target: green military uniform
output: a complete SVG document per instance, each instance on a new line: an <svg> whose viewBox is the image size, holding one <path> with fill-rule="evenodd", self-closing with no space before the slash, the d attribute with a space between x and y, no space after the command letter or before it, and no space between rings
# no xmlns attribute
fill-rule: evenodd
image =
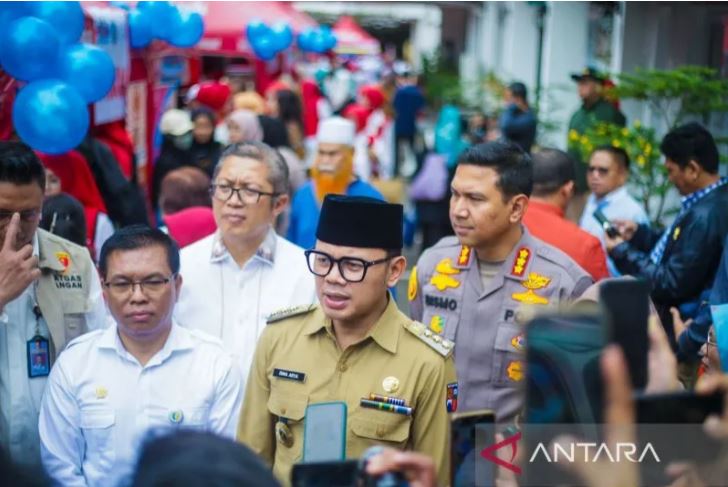
<svg viewBox="0 0 728 487"><path fill-rule="evenodd" d="M448 448L449 432L448 409L454 410L457 402L457 385L452 354L453 344L432 333L400 312L390 295L387 308L364 340L343 350L338 347L331 321L317 305L273 316L259 340L250 376L248 380L237 436L272 466L277 477L286 484L290 483L290 473L293 464L301 461L306 406L310 404L333 401L345 401L348 407L346 449L346 458L358 458L369 446L380 445L423 452L433 458L438 468L440 483L445 486L448 482L449 468ZM373 394L403 399L412 412L410 416L393 412L361 407L360 400Z"/></svg>
<svg viewBox="0 0 728 487"><path fill-rule="evenodd" d="M611 103L603 98L600 98L597 102L590 106L582 105L572 116L569 123L569 134L573 130L580 136L588 130L601 122L608 123L624 127L626 123L625 116ZM587 189L586 180L586 166L582 160L580 152L572 146L572 142L570 140L568 144L570 154L576 162L576 181L577 191L582 192Z"/></svg>

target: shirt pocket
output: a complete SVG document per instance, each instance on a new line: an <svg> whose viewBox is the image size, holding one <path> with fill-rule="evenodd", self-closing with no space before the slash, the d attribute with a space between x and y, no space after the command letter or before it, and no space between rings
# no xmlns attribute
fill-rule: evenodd
<svg viewBox="0 0 728 487"><path fill-rule="evenodd" d="M64 296L62 308L66 343L67 343L81 335L87 331L86 320L85 313L90 310L90 305L82 294L74 294L69 296Z"/></svg>
<svg viewBox="0 0 728 487"><path fill-rule="evenodd" d="M360 411L359 414L353 415L349 422L353 436L350 440L359 444L352 443L348 453L362 451L375 443L400 449L405 448L410 436L412 417L400 414L373 410L371 411Z"/></svg>
<svg viewBox="0 0 728 487"><path fill-rule="evenodd" d="M267 404L268 412L274 416L276 435L276 444L275 449L276 461L280 460L290 465L301 459L303 447L304 419L309 397L305 394L292 392L274 386L271 390ZM285 441L283 435L289 434L293 442Z"/></svg>
<svg viewBox="0 0 728 487"><path fill-rule="evenodd" d="M115 412L110 409L82 409L80 413L80 424L86 444L86 452L85 457L95 463L97 463L102 470L111 469L115 460L114 434L115 426Z"/></svg>
<svg viewBox="0 0 728 487"><path fill-rule="evenodd" d="M514 387L522 381L525 376L524 365L524 356L521 350L524 348L523 339L525 331L523 326L501 322L498 325L494 347L491 381L494 385L504 387Z"/></svg>

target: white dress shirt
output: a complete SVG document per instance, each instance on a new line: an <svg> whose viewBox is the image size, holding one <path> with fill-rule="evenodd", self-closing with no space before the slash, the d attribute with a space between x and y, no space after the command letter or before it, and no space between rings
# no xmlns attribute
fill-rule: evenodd
<svg viewBox="0 0 728 487"><path fill-rule="evenodd" d="M220 235L216 233L181 250L181 273L183 281L180 297L175 310L175 320L184 327L201 330L221 339L224 349L231 354L240 371L245 386L258 339L266 325L266 316L283 308L316 303L314 278L308 269L303 250L270 230L257 252L241 267L236 263L223 244Z"/></svg>
<svg viewBox="0 0 728 487"><path fill-rule="evenodd" d="M634 221L639 224L649 224L649 218L641 204L633 197L629 193L625 185L598 199L592 192L589 196L580 220L579 224L581 228L600 239L602 245L606 250L605 241L605 233L603 228L599 222L594 218L593 213L599 208L609 220L621 219ZM608 257L608 267L611 274L615 276L620 275L609 256Z"/></svg>
<svg viewBox="0 0 728 487"><path fill-rule="evenodd" d="M214 432L232 438L235 434L242 398L239 373L216 339L198 331L185 329L174 324L164 347L143 366L125 349L114 326L89 333L71 342L52 370L42 404L39 423L43 464L50 476L63 486L114 486L127 479L132 473L144 440L158 434L169 432L174 428L191 428Z"/></svg>
<svg viewBox="0 0 728 487"><path fill-rule="evenodd" d="M38 417L43 392L46 386L47 376L28 378L27 353L26 343L38 333L50 341L49 331L45 319L41 317L36 331L36 320L33 310L35 303L35 285L30 285L15 299L7 304L0 312L0 444L8 451L13 461L30 466L39 466L41 461L40 456L38 429ZM86 323L90 330L106 326L107 314L99 279L91 279L89 286L89 297L92 307L85 315ZM33 255L37 257L40 253L37 234L33 239Z"/></svg>

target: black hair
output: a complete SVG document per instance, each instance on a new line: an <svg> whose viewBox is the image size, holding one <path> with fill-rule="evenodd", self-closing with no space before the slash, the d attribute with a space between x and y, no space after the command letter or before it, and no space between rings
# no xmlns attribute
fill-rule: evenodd
<svg viewBox="0 0 728 487"><path fill-rule="evenodd" d="M545 148L532 155L533 165L533 195L542 197L553 194L570 181L575 181L575 171L574 160L566 153L560 150L552 148Z"/></svg>
<svg viewBox="0 0 728 487"><path fill-rule="evenodd" d="M158 229L143 225L138 224L121 228L105 241L101 250L98 263L100 275L105 278L107 273L109 256L114 252L119 251L126 251L155 246L162 246L166 251L168 264L173 274L178 274L180 267L180 261L179 248L177 244L170 236Z"/></svg>
<svg viewBox="0 0 728 487"><path fill-rule="evenodd" d="M707 172L711 174L717 174L719 166L719 153L713 137L710 132L697 122L691 122L671 130L663 139L660 146L661 152L669 159L674 162L683 169L693 160Z"/></svg>
<svg viewBox="0 0 728 487"><path fill-rule="evenodd" d="M501 191L504 201L519 194L530 196L533 188L533 165L530 157L520 146L509 141L495 141L474 145L464 150L458 160L458 165L466 164L492 168L499 176L497 186Z"/></svg>
<svg viewBox="0 0 728 487"><path fill-rule="evenodd" d="M263 138L262 142L273 148L286 147L290 147L290 145L288 133L284 123L279 119L264 115L259 115L258 117L263 133Z"/></svg>
<svg viewBox="0 0 728 487"><path fill-rule="evenodd" d="M42 209L42 214L39 226L43 229L81 246L86 246L87 242L87 229L85 212L83 206L77 199L70 195L65 193L61 193L49 197L45 199Z"/></svg>
<svg viewBox="0 0 728 487"><path fill-rule="evenodd" d="M212 433L187 430L183 430L173 433L155 437L151 436L143 445L134 476L131 482L131 487L161 487L165 486L188 487L203 485L213 487L231 487L243 485L251 485L263 487L279 487L280 485L268 467L245 445Z"/></svg>
<svg viewBox="0 0 728 487"><path fill-rule="evenodd" d="M38 157L29 146L21 142L13 141L0 141L0 182L7 182L18 185L26 185L36 182L42 190L45 191L45 173L43 165Z"/></svg>
<svg viewBox="0 0 728 487"><path fill-rule="evenodd" d="M303 128L302 107L301 101L296 93L288 89L283 89L276 92L276 97L278 105L279 117L285 124L292 121L296 123Z"/></svg>
<svg viewBox="0 0 728 487"><path fill-rule="evenodd" d="M527 88L525 84L521 82L513 82L507 87L515 97L516 96L525 100L527 99Z"/></svg>
<svg viewBox="0 0 728 487"><path fill-rule="evenodd" d="M606 152L610 154L625 170L629 170L630 164L631 163L630 158L628 154L623 148L617 147L610 145L604 145L597 147L593 152L592 150L592 155L597 152Z"/></svg>
<svg viewBox="0 0 728 487"><path fill-rule="evenodd" d="M202 116L208 119L214 128L216 121L216 117L214 112L210 109L204 106L201 106L191 111L190 120L194 122L198 118Z"/></svg>

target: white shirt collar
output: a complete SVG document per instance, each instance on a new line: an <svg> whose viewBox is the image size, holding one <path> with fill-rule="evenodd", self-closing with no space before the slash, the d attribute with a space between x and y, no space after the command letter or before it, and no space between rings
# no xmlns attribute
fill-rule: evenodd
<svg viewBox="0 0 728 487"><path fill-rule="evenodd" d="M257 250L255 256L271 264L275 263L275 258L277 239L277 235L271 226L265 238ZM213 236L211 256L210 258L211 262L217 262L223 260L230 255L222 239L221 232L218 230Z"/></svg>
<svg viewBox="0 0 728 487"><path fill-rule="evenodd" d="M193 342L189 335L189 331L179 326L177 323L173 322L169 335L162 349L154 355L150 361L146 364L146 367L161 364L174 353L181 351L188 350L193 348ZM130 353L126 349L118 334L118 324L106 328L97 342L96 346L100 349L106 349L115 351L120 357L134 360Z"/></svg>

